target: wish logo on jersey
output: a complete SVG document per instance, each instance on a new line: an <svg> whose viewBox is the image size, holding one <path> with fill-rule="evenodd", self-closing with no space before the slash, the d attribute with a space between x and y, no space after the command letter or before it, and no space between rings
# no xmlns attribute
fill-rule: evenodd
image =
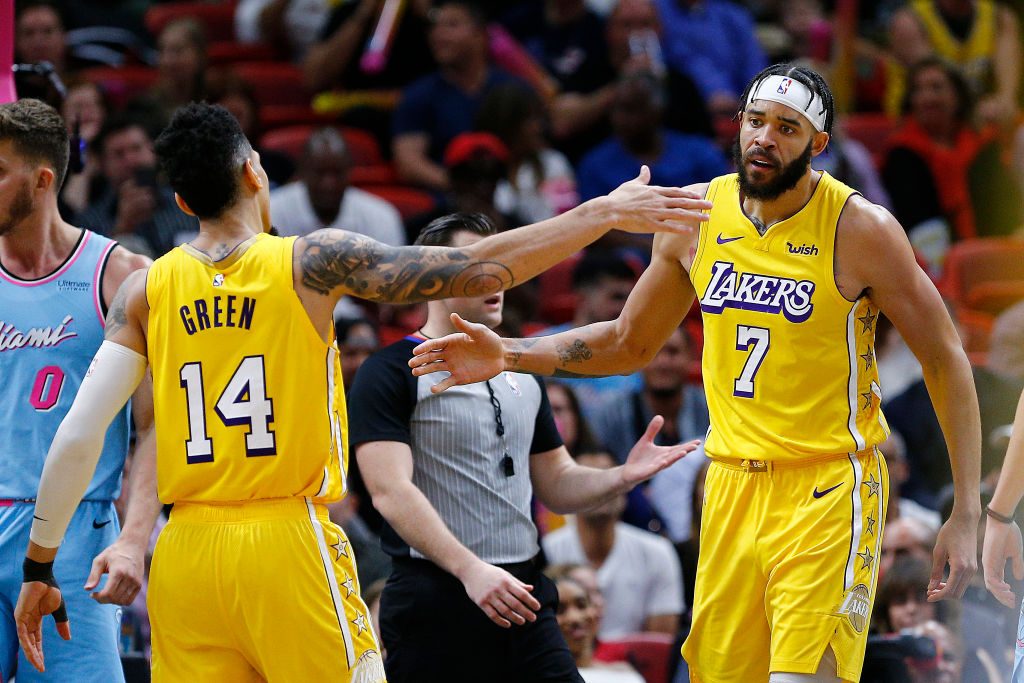
<svg viewBox="0 0 1024 683"><path fill-rule="evenodd" d="M777 314L781 312L790 322L797 323L803 322L809 318L813 309L812 296L815 290L815 282L753 273L735 273L733 262L717 261L712 265L711 281L700 301L702 310L707 313L720 313L726 308L731 308Z"/></svg>

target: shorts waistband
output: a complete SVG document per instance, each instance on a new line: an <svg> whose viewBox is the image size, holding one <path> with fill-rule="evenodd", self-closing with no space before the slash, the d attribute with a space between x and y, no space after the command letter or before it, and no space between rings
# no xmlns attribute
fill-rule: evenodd
<svg viewBox="0 0 1024 683"><path fill-rule="evenodd" d="M841 453L817 455L797 460L788 460L780 461L768 460L710 457L713 463L720 465L728 469L749 472L768 472L780 470L790 470L813 466L828 462L846 459L853 455L860 456L875 453L877 449L873 447L851 453Z"/></svg>
<svg viewBox="0 0 1024 683"><path fill-rule="evenodd" d="M227 523L239 523L286 519L309 519L311 509L316 517L322 521L330 521L326 505L312 502L310 498L273 498L223 502L195 502L181 501L174 503L169 521L176 522L222 524Z"/></svg>
<svg viewBox="0 0 1024 683"><path fill-rule="evenodd" d="M7 507L12 506L15 504L36 504L36 498L0 498L0 507ZM82 499L81 503L113 503L113 500L109 499L90 499Z"/></svg>

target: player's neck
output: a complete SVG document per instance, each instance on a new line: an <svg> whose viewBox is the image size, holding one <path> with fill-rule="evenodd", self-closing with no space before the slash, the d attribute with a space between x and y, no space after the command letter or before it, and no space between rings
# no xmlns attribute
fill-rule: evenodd
<svg viewBox="0 0 1024 683"><path fill-rule="evenodd" d="M797 183L793 188L772 199L759 199L747 196L742 197L742 209L755 225L760 224L767 228L796 214L808 203L821 177L821 172L810 170Z"/></svg>
<svg viewBox="0 0 1024 683"><path fill-rule="evenodd" d="M191 246L210 255L214 260L218 260L217 254L225 251L230 252L234 247L262 231L262 225L258 222L234 212L228 212L219 218L201 220L199 235L190 242Z"/></svg>
<svg viewBox="0 0 1024 683"><path fill-rule="evenodd" d="M52 206L45 205L26 218L8 232L0 237L0 261L5 269L17 277L25 279L36 279L50 274L66 260L82 235L80 230L64 222L60 217L55 200Z"/></svg>

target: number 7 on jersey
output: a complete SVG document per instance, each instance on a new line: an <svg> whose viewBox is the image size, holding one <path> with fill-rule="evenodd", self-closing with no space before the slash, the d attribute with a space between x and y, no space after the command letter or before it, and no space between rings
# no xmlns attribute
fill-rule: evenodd
<svg viewBox="0 0 1024 683"><path fill-rule="evenodd" d="M736 348L739 351L751 350L739 376L734 382L734 395L739 397L754 398L754 379L768 351L770 344L770 332L766 328L738 325Z"/></svg>

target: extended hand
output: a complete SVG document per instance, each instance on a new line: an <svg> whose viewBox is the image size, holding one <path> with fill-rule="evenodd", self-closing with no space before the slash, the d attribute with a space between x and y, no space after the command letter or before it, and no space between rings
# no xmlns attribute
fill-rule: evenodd
<svg viewBox="0 0 1024 683"><path fill-rule="evenodd" d="M450 376L431 387L432 393L439 393L452 386L469 384L488 380L504 370L504 353L500 337L484 325L466 321L454 312L451 319L458 332L435 339L427 340L413 349L414 355L408 362L414 376L418 376L441 371L449 372Z"/></svg>
<svg viewBox="0 0 1024 683"><path fill-rule="evenodd" d="M99 554L93 561L90 574L84 586L85 590L92 591L98 584L103 573L109 574L108 579L102 590L92 593L91 597L100 603L108 604L112 603L124 606L131 605L141 588L144 572L144 550L134 545L116 541Z"/></svg>
<svg viewBox="0 0 1024 683"><path fill-rule="evenodd" d="M38 581L23 582L14 615L19 641L30 663L40 672L45 671L45 667L42 643L42 620L45 615L53 614L57 631L62 639L67 640L71 638L69 622L59 587Z"/></svg>
<svg viewBox="0 0 1024 683"><path fill-rule="evenodd" d="M954 513L939 531L933 553L933 567L927 591L927 601L932 602L952 597L961 598L977 569L977 533L978 521L976 516ZM949 568L948 578L943 582L944 570L948 562Z"/></svg>
<svg viewBox="0 0 1024 683"><path fill-rule="evenodd" d="M1024 579L1024 554L1021 531L1016 523L1008 524L989 518L985 530L982 562L986 587L1004 605L1012 609L1017 608L1017 600L1011 588L1004 579L1007 559L1012 561L1013 575L1019 581Z"/></svg>
<svg viewBox="0 0 1024 683"><path fill-rule="evenodd" d="M652 419L643 435L631 450L623 467L622 474L624 482L630 486L634 486L650 478L662 470L670 466L688 454L697 449L701 442L697 440L671 446L658 446L654 444L654 440L664 423L664 418L658 414Z"/></svg>
<svg viewBox="0 0 1024 683"><path fill-rule="evenodd" d="M615 227L623 231L635 233L670 232L691 234L698 229L701 222L708 220L709 214L705 212L713 207L711 202L705 201L699 193L680 188L649 185L651 171L645 164L637 177L622 184L608 195L606 200L616 213Z"/></svg>
<svg viewBox="0 0 1024 683"><path fill-rule="evenodd" d="M476 605L495 623L504 628L509 628L512 624L523 625L528 621L533 622L537 618L535 612L540 609L540 604L530 593L533 589L532 585L525 584L506 571L493 565L480 561L473 566L462 580L467 593Z"/></svg>

